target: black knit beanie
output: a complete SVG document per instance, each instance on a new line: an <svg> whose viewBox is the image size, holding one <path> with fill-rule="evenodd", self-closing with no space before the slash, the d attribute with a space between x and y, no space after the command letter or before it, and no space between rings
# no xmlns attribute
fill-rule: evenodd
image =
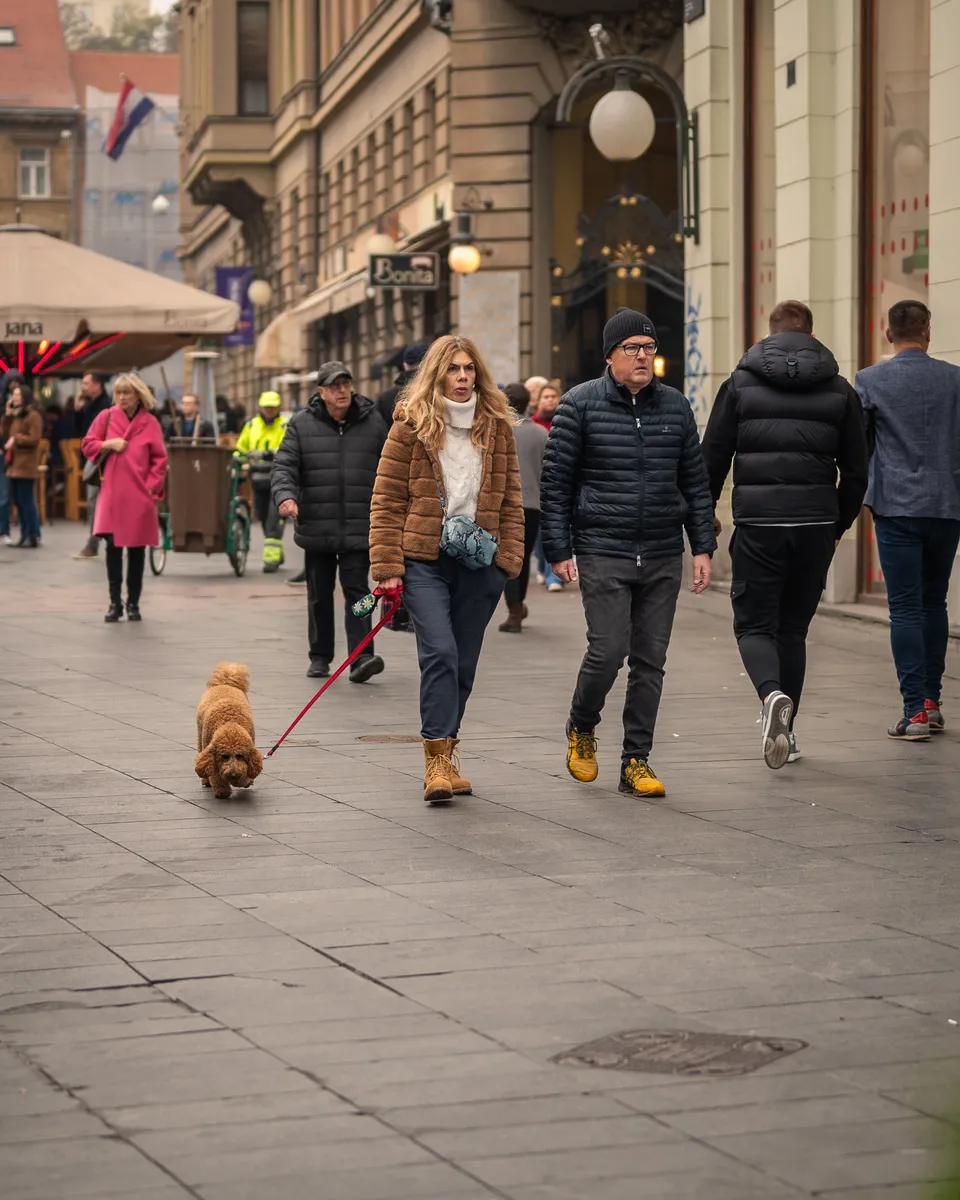
<svg viewBox="0 0 960 1200"><path fill-rule="evenodd" d="M654 325L646 315L630 308L620 307L605 324L603 334L603 350L604 358L608 358L616 346L628 338L641 335L656 339L656 331Z"/></svg>

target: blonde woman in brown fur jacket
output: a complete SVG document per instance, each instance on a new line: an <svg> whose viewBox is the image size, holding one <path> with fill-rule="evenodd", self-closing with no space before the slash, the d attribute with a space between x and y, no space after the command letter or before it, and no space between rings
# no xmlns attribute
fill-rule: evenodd
<svg viewBox="0 0 960 1200"><path fill-rule="evenodd" d="M435 341L401 399L379 465L371 508L370 549L372 576L385 588L404 586L404 599L416 633L421 674L420 706L426 765L424 798L429 804L472 792L470 783L459 775L455 761L459 730L473 685L485 630L499 603L507 579L519 575L524 550L524 520L518 463L512 427L516 419L471 340L447 335ZM496 556L492 565L473 570L439 550L445 519L466 516L498 540Z"/></svg>

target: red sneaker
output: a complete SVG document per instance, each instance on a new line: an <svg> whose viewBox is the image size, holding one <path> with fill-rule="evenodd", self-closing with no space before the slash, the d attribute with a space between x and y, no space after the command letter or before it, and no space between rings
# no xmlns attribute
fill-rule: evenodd
<svg viewBox="0 0 960 1200"><path fill-rule="evenodd" d="M943 732L945 728L945 723L939 703L928 699L924 704L924 710L927 716L929 726L932 733L939 732Z"/></svg>
<svg viewBox="0 0 960 1200"><path fill-rule="evenodd" d="M927 712L922 710L912 717L903 717L892 727L888 729L888 737L913 741L929 741L931 735Z"/></svg>

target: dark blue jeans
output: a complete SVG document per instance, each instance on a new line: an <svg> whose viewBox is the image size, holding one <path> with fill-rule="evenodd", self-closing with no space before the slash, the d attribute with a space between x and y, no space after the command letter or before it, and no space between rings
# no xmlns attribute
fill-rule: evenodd
<svg viewBox="0 0 960 1200"><path fill-rule="evenodd" d="M6 473L2 447L0 445L0 537L9 535L10 529L9 511L10 505L10 496L9 481Z"/></svg>
<svg viewBox="0 0 960 1200"><path fill-rule="evenodd" d="M19 519L21 540L38 540L41 535L39 515L35 497L35 481L30 479L9 478L10 498L17 509Z"/></svg>
<svg viewBox="0 0 960 1200"><path fill-rule="evenodd" d="M506 573L496 565L476 570L466 568L443 553L436 562L405 560L404 600L412 621L416 637L421 678L420 692L421 736L428 741L457 736L474 682L485 630L499 603L506 583Z"/></svg>
<svg viewBox="0 0 960 1200"><path fill-rule="evenodd" d="M876 542L887 589L890 615L891 644L906 716L911 717L923 709L926 698L939 703L948 641L947 591L960 539L960 521L930 518L887 517L875 515Z"/></svg>

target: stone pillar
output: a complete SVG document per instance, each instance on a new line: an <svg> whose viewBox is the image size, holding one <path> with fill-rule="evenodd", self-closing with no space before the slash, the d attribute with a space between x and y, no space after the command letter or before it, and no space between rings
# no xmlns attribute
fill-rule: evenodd
<svg viewBox="0 0 960 1200"><path fill-rule="evenodd" d="M930 159L930 253L929 306L932 312L932 339L930 353L960 365L960 0L931 0ZM951 624L960 626L960 563L959 559L953 574L950 595Z"/></svg>
<svg viewBox="0 0 960 1200"><path fill-rule="evenodd" d="M859 311L858 280L858 241L859 35L856 4L821 0L780 0L775 11L777 214L776 274L778 299L800 299L813 309L816 335L835 353L842 373L852 380L857 368ZM856 528L843 538L829 576L825 598L832 603L855 602L858 594Z"/></svg>

